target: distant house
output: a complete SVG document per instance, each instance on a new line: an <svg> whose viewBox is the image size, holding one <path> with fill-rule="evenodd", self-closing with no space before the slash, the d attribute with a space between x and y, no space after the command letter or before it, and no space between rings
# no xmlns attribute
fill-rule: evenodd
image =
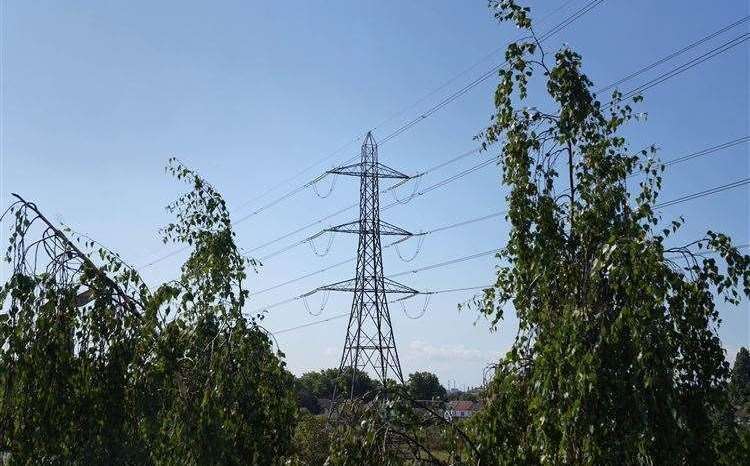
<svg viewBox="0 0 750 466"><path fill-rule="evenodd" d="M470 400L455 400L447 403L445 414L446 419L452 420L453 419L461 419L471 417L479 408L479 404Z"/></svg>

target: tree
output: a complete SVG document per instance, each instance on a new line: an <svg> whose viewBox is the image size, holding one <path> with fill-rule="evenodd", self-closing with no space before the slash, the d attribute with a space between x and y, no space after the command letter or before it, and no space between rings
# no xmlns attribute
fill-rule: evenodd
<svg viewBox="0 0 750 466"><path fill-rule="evenodd" d="M730 395L733 402L737 405L741 406L750 403L750 353L747 348L743 347L737 353L732 371L730 385Z"/></svg>
<svg viewBox="0 0 750 466"><path fill-rule="evenodd" d="M470 464L477 464L472 460L479 456L475 446L470 438L458 427L458 423L447 420L442 410L429 403L414 399L405 386L396 386L386 392L382 392L366 403L361 399L347 400L337 408L337 420L327 464L332 465L381 465L444 464L461 465L465 459L470 459Z"/></svg>
<svg viewBox="0 0 750 466"><path fill-rule="evenodd" d="M302 413L296 427L293 444L293 450L290 460L290 464L297 466L316 466L323 465L327 459L332 441L332 433L333 427L326 416L319 416Z"/></svg>
<svg viewBox="0 0 750 466"><path fill-rule="evenodd" d="M353 375L350 368L346 368L342 373L339 369L330 368L304 373L298 380L299 385L318 398L334 399L334 395L338 398L348 398L353 387L353 397L359 397L369 395L371 396L376 390L378 386L376 382L370 378L368 374L362 370L356 369Z"/></svg>
<svg viewBox="0 0 750 466"><path fill-rule="evenodd" d="M568 47L555 52L552 61L534 34L528 10L509 0L494 0L489 3L499 21L511 21L530 32L528 38L511 44L506 51L509 68L502 70L495 94L496 112L482 137L485 150L498 145L503 183L510 189L506 198L511 229L507 245L502 249L495 282L476 303L496 326L502 321L504 307L511 304L519 320L519 332L511 349L500 362L489 388L489 406L471 422L474 436L482 451L482 464L716 464L722 456L713 437L714 414L724 406L729 367L715 329L720 324L714 296L735 304L750 291L750 256L740 254L726 235L710 231L703 237L678 243L682 218L664 222L656 206L665 166L657 161L654 148L632 151L619 131L637 116L616 90L608 102L601 102L592 90L592 82L582 71L582 58ZM547 92L546 111L524 107L530 85L540 74ZM628 191L630 177L642 175L634 196Z"/></svg>
<svg viewBox="0 0 750 466"><path fill-rule="evenodd" d="M296 396L297 406L301 409L303 408L312 414L318 414L322 411L317 397L306 388L307 387L301 386L298 381L297 384L298 386L296 392Z"/></svg>
<svg viewBox="0 0 750 466"><path fill-rule="evenodd" d="M8 312L0 316L0 450L11 451L10 464L54 463L58 464L278 464L290 448L296 415L292 378L285 368L281 353L274 351L269 335L258 325L256 317L244 317L246 266L256 265L239 254L225 202L211 185L174 159L167 167L175 177L188 182L192 189L168 207L178 220L164 229L164 240L193 247L179 278L150 291L134 269L101 245L94 255L86 252L99 244L53 226L35 205L20 198L7 211L16 217L7 257L14 271L0 292L0 303Z"/></svg>
<svg viewBox="0 0 750 466"><path fill-rule="evenodd" d="M96 243L54 226L35 205L16 195L16 200L2 216L14 215L14 223L5 259L11 264L11 274L0 290L0 337L0 371L2 382L0 393L0 451L11 452L10 464L31 464L38 461L56 464L96 464L140 462L142 452L134 427L131 370L141 346L140 332L149 326L150 316L144 303L150 297L141 279L116 256L103 248L99 250L99 266L80 248L93 248Z"/></svg>
<svg viewBox="0 0 750 466"><path fill-rule="evenodd" d="M339 420L333 433L334 442L332 442L326 464L332 466L396 466L404 464L403 455L398 443L399 438L395 436L388 414L390 406L386 403L380 403L380 399L373 403L359 403L359 399L352 402L345 402L339 409Z"/></svg>
<svg viewBox="0 0 750 466"><path fill-rule="evenodd" d="M446 390L440 383L438 378L435 374L428 372L416 372L408 375L407 387L413 398L420 400L439 400L444 398L446 394Z"/></svg>

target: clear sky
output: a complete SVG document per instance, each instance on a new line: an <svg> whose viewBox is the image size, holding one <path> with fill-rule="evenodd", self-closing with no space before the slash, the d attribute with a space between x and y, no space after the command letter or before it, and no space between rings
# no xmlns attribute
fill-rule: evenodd
<svg viewBox="0 0 750 466"><path fill-rule="evenodd" d="M499 62L504 44L518 32L495 23L482 0L461 2L442 0L355 2L34 1L2 1L2 154L0 194L4 205L13 191L37 202L48 215L98 239L136 265L146 264L171 250L160 245L157 229L170 220L163 207L184 188L163 173L164 162L174 154L198 170L223 192L234 209L376 126L375 137L380 139ZM606 85L748 14L748 2L732 0L709 2L607 0L546 44L551 51L566 43L583 55L586 72L597 85ZM748 126L748 42L648 91L639 110L649 113L648 121L627 129L634 148L655 142L665 160L750 134ZM471 312L457 313L456 304L472 297L470 292L434 296L422 319L408 319L398 304L391 309L404 372L435 370L445 385L475 385L481 382L483 367L510 346L517 322L510 316L495 334L488 332L486 321ZM381 161L397 169L412 174L474 148L473 136L491 115L494 77L380 148ZM473 218L504 208L498 169L492 165L383 213L383 219L415 232ZM309 189L237 225L239 245L248 250L356 201L357 180L341 177L330 197L321 200ZM413 263L403 263L392 248L384 252L386 274L417 268L502 246L508 230L501 217L428 236ZM708 228L729 233L740 243L749 243L747 186L668 208L664 216L686 215L687 226L680 238L691 241ZM665 181L664 201L749 176L747 143L670 168ZM337 320L278 335L278 341L294 373L338 364L347 321ZM249 284L256 291L343 260L355 254L355 238L337 237L328 256L319 259L306 245L269 259ZM485 257L398 278L416 289L438 289L482 285L492 280L495 258ZM283 329L348 311L351 296L333 294L320 317L309 316L301 301L271 309L264 325L270 330ZM326 283L352 278L352 263L254 297L250 310L276 302ZM723 306L721 335L731 355L749 340L748 302L739 309ZM621 87L627 90L748 30L747 23ZM539 27L543 31L586 2L533 1L535 16L542 18L564 5ZM184 253L141 270L148 284L175 277ZM318 173L313 169L278 190L235 211L237 219ZM478 163L477 154L431 173L421 184L426 186ZM254 252L260 257L315 232L314 228ZM316 168L322 170L359 152L355 142ZM478 65L417 105L419 99L479 61ZM418 314L423 301L420 297L408 303L409 314ZM355 210L329 220L336 224L355 219ZM312 296L311 311L318 310L321 296ZM402 252L410 255L416 244L405 243Z"/></svg>

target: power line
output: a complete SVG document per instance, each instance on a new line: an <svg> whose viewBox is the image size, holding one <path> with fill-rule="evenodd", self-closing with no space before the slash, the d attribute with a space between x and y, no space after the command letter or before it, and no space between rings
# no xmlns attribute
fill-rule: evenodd
<svg viewBox="0 0 750 466"><path fill-rule="evenodd" d="M331 321L347 317L350 313L341 313L343 314L338 314L322 319L313 321L300 325L279 330L274 332L269 332L275 335L285 333L296 330L322 324ZM431 291L420 294L438 294L485 289L492 287L492 284L486 284L488 285L478 286ZM750 245L746 243L735 246L738 249L747 249ZM712 251L707 254L716 255L718 251Z"/></svg>
<svg viewBox="0 0 750 466"><path fill-rule="evenodd" d="M307 230L312 227L323 223L327 220L339 215L358 206L358 203L354 203L334 212L307 224L281 236L268 241L260 245L247 250L246 253L251 253L301 232ZM262 257L261 261L268 259L284 252L305 242L306 239Z"/></svg>
<svg viewBox="0 0 750 466"><path fill-rule="evenodd" d="M634 96L682 73L693 67L729 50L750 38L750 34L746 33L719 46L643 84L623 95L622 99ZM420 196L429 192L488 165L495 159L490 159L479 163L460 173L427 188L414 194ZM660 64L681 54L685 50L690 49L705 42L705 37L654 63ZM656 65L652 64L617 81L617 83L623 83L636 77ZM713 37L746 21L748 16L718 31L707 37ZM394 202L382 207L386 209L404 202ZM315 222L294 232L296 233L315 225L320 222ZM279 240L277 239L264 245L265 246ZM357 206L353 205L345 210ZM611 87L614 83L604 89Z"/></svg>
<svg viewBox="0 0 750 466"><path fill-rule="evenodd" d="M504 62L491 68L479 77L463 87L458 91L445 98L415 119L385 137L379 144L383 144L407 130L418 122L425 119L457 99L476 86L487 79L508 62ZM240 218L236 223L246 220L308 188L322 179L327 173L323 174L297 187L246 215ZM545 40L551 37L588 12L604 0L593 0L544 34L540 40ZM429 93L411 105L391 116L376 126L377 127L388 122L437 92L446 87L469 70L477 66L476 64L467 69L455 75L437 89ZM359 135L333 153L317 161L289 179L283 181L271 188L272 190L281 185L331 158L358 139ZM357 158L356 156L341 163L345 164ZM243 207L253 201L248 201L237 208ZM492 51L489 56L497 52L501 47ZM267 191L258 197L263 197L269 192Z"/></svg>
<svg viewBox="0 0 750 466"><path fill-rule="evenodd" d="M251 253L313 227L341 214L342 213L355 208L360 204L353 203L334 212L300 227L290 232L247 250L247 253ZM488 164L493 162L497 158L493 158L481 163L479 167L475 166L442 180L438 183L440 186L433 185L413 195L422 195L439 187L469 174ZM470 155L475 153L480 149L476 148L459 155L447 161L437 165L425 171L425 174L436 170ZM305 243L310 238L306 238L260 258L262 260L268 259L291 249ZM381 210L385 210L404 203L397 201L384 205ZM382 191L385 192L390 192L402 185L402 183L398 183Z"/></svg>
<svg viewBox="0 0 750 466"><path fill-rule="evenodd" d="M698 65L716 56L726 52L731 49L750 39L750 33L744 33L697 57L692 59L685 63L667 72L660 75L622 95L621 99L624 100L639 94Z"/></svg>
<svg viewBox="0 0 750 466"><path fill-rule="evenodd" d="M499 253L502 249L490 249L492 250L485 251L467 256L461 257L438 263L410 270L404 271L394 274L388 275L387 278L393 278L410 274L416 274L422 272L460 263L486 256Z"/></svg>
<svg viewBox="0 0 750 466"><path fill-rule="evenodd" d="M745 142L750 141L750 136L744 136L675 158L663 162L665 166L670 166L688 161L696 158L714 153L737 145ZM493 158L475 165L459 173L432 185L419 192L415 192L412 196L421 195L443 186L449 182L459 178L477 170L487 165L491 162L497 160L497 158ZM411 236L422 236L466 225L505 214L506 210L501 210L487 215L440 227L435 228ZM261 261L277 256L299 246L312 239L315 235L291 244L261 258ZM409 239L411 237L407 237L387 245L386 248ZM402 203L397 201L384 206L383 210ZM353 260L353 258L336 265L342 265ZM357 205L354 204L348 208L352 208ZM318 271L317 274L328 269ZM299 281L295 279L290 282Z"/></svg>
<svg viewBox="0 0 750 466"><path fill-rule="evenodd" d="M726 51L748 39L750 35L746 33L721 45L702 55L638 87L627 94L631 96L641 92L661 83L717 55ZM659 60L601 89L597 93L606 90L628 81L659 65L680 55L686 51L696 47L717 36L735 27L748 21L750 15L739 20ZM423 195L452 181L482 168L493 162L496 158L481 162L454 176L444 180L416 193L416 195ZM727 147L748 140L742 137L741 140L731 141ZM670 162L676 164L684 160ZM393 203L383 208L393 207ZM691 157L696 157L704 154L698 154Z"/></svg>
<svg viewBox="0 0 750 466"><path fill-rule="evenodd" d="M494 157L478 163L471 167L431 185L424 189L416 192L412 197L417 196L421 196L450 183L458 179L462 178L487 166L498 161L499 157ZM382 211L396 206L404 202L392 202L383 206Z"/></svg>
<svg viewBox="0 0 750 466"><path fill-rule="evenodd" d="M625 82L630 80L690 50L746 22L750 19L750 15L749 15L714 32L654 62L596 91L597 94L614 88Z"/></svg>
<svg viewBox="0 0 750 466"><path fill-rule="evenodd" d="M655 78L633 89L622 96L623 100L641 93L698 65L744 42L750 38L750 34L745 33ZM634 78L642 73L683 53L687 50L693 48L718 35L748 20L748 16L673 53L633 73L602 89L602 91ZM247 251L250 253L310 228L357 206L355 203L282 236ZM471 167L455 178L447 179L414 195L422 195L428 192L490 164L495 159L490 159ZM556 28L565 26L587 12L603 0L590 2L575 14L556 26ZM142 269L156 264L188 249L190 246L184 246L138 268ZM315 183L309 182L301 187L296 188L291 193L287 193L284 198L273 201L273 205L310 186ZM476 148L456 158L457 160L479 150ZM274 254L284 252L300 244L296 244ZM246 216L235 222L236 225L250 217ZM396 202L385 206L384 208L389 208L400 202ZM560 32L554 28L546 34ZM323 176L319 176L313 182L319 181ZM391 187L395 188L403 183ZM263 209L271 206L267 204ZM389 137L394 137L392 133ZM576 18L572 17L579 14Z"/></svg>
<svg viewBox="0 0 750 466"><path fill-rule="evenodd" d="M438 103L415 118L407 122L385 137L380 143L383 144L398 136L462 96L472 89L496 74L501 68L507 64L507 60L499 64L494 66L471 82L445 98ZM560 23L539 37L539 42L543 42L555 35L562 30L603 2L605 0L592 0Z"/></svg>
<svg viewBox="0 0 750 466"><path fill-rule="evenodd" d="M327 322L349 316L349 313L341 313L343 314L338 314L322 319L313 321L300 325L280 330L273 332L269 332L274 335L322 324ZM482 289L486 289L492 287L492 283L487 285L461 288L456 288L443 290L439 290L426 293L438 294L454 292L467 291ZM750 244L745 243L735 246L736 249L746 249L750 247ZM699 255L715 255L719 253L716 251L711 251L706 254L696 254Z"/></svg>
<svg viewBox="0 0 750 466"><path fill-rule="evenodd" d="M390 187L385 191L391 191L395 189L408 182L421 177L429 174L439 169L449 165L466 157L480 152L481 148L479 147L475 147L448 160L432 167L428 169L418 173L410 178L399 182Z"/></svg>
<svg viewBox="0 0 750 466"><path fill-rule="evenodd" d="M256 209L251 212L240 217L235 223L240 223L274 206L300 192L312 186L326 176L322 174L310 181L294 189L266 204Z"/></svg>
<svg viewBox="0 0 750 466"><path fill-rule="evenodd" d="M675 158L665 162L664 165L669 166L685 162L693 159L699 157L741 144L741 143L750 141L750 136L744 136L739 138L698 151Z"/></svg>
<svg viewBox="0 0 750 466"><path fill-rule="evenodd" d="M655 204L653 208L661 209L703 197L715 194L749 184L750 182L750 176L736 181L698 192L682 196L666 202ZM452 259L442 262L410 270L408 270L389 275L385 278L393 278L409 274L417 274L422 272L460 263L498 253L502 249L496 248L485 251ZM315 290L304 294L283 300L257 309L256 312L260 312L274 308L294 301L314 293Z"/></svg>
<svg viewBox="0 0 750 466"><path fill-rule="evenodd" d="M493 213L463 221L440 227L431 230L424 233L425 235L432 234L459 227L464 226L486 220L500 216L506 214L508 210L501 210Z"/></svg>
<svg viewBox="0 0 750 466"><path fill-rule="evenodd" d="M190 247L189 245L185 245L162 256L156 259L141 266L136 268L136 270L141 270L152 266L158 263L168 259L184 251L189 249Z"/></svg>
<svg viewBox="0 0 750 466"><path fill-rule="evenodd" d="M324 323L350 316L350 313L348 312L334 315L326 318L287 328L275 331L269 333L276 335ZM492 285L486 285L482 286L477 286L430 291L425 293L419 293L422 294L428 294L432 295L474 290L483 289L487 288ZM389 305L403 300L401 299L389 301Z"/></svg>
<svg viewBox="0 0 750 466"><path fill-rule="evenodd" d="M451 77L441 85L424 95L414 102L393 113L369 130L374 131L383 125L402 115L450 85L458 79L505 48L506 45L493 49L493 50L468 67L457 73ZM282 186L314 168L324 162L332 158L358 140L362 135L358 134L343 145L328 155L318 160L304 168L291 177L286 178L270 187L260 194L242 203L233 210L240 210L255 201L261 199ZM553 10L546 14L539 22L541 24L560 11L564 9L577 0L567 0ZM341 163L344 164L356 158L355 157ZM284 195L282 200L290 196ZM295 187L294 194L298 192Z"/></svg>
<svg viewBox="0 0 750 466"><path fill-rule="evenodd" d="M719 186L695 193L683 196L676 199L655 205L655 207L660 209L695 199L718 193L731 189L746 185L750 182L750 176L724 185Z"/></svg>
<svg viewBox="0 0 750 466"><path fill-rule="evenodd" d="M503 45L492 50L474 63L457 74L413 103L392 114L371 129L373 132L377 129L388 123L394 119L404 114L405 112L414 108L432 96L443 90L462 76L473 70L499 52L503 51L508 45ZM579 0L567 0L557 7L542 17L537 24L543 24L557 13ZM519 36L514 40L520 40L524 36Z"/></svg>
<svg viewBox="0 0 750 466"><path fill-rule="evenodd" d="M469 91L495 74L499 69L507 64L507 60L499 64L494 66L474 80L442 100L440 102L421 114L416 118L408 122L383 138L379 144L384 144L430 116L465 94ZM593 0L545 33L540 36L540 42L547 40L604 1L605 0ZM242 221L278 203L311 186L325 175L325 173L282 196L276 200L249 214L237 222ZM491 53L493 54L498 50L497 49ZM454 78L449 79L450 83ZM440 89L448 84L444 84Z"/></svg>
<svg viewBox="0 0 750 466"><path fill-rule="evenodd" d="M347 259L328 266L305 274L290 280L250 293L250 296L256 296L302 280L354 261L357 257L351 257ZM442 226L423 232L411 236L424 236L475 223L497 217L506 213L507 211L503 210L486 215L447 225ZM393 247L405 240L402 239L394 241L383 246L383 248L388 248Z"/></svg>
<svg viewBox="0 0 750 466"><path fill-rule="evenodd" d="M740 180L713 188L677 198L676 199L655 205L655 208L663 208L721 192L741 186L750 183L750 178L745 178ZM485 256L492 254L497 254L502 249L493 249L487 251L442 262L428 266L406 271L391 275L388 277L395 277L407 274L414 274L433 269L447 266ZM342 313L323 319L284 329L271 333L275 335L312 326L317 325L348 316L350 313ZM431 295L454 292L467 291L487 288L492 285L479 286L447 289L431 291L427 291L419 294ZM285 300L274 305L265 307L267 309L291 302L305 295ZM749 247L748 243L736 247L740 249Z"/></svg>
<svg viewBox="0 0 750 466"><path fill-rule="evenodd" d="M314 271L310 272L298 277L277 284L260 290L256 292L250 293L250 296L256 296L279 288L302 280L319 274L340 266L353 262L357 257L351 257L345 260Z"/></svg>
<svg viewBox="0 0 750 466"><path fill-rule="evenodd" d="M280 236L252 248L244 250L247 255L295 235L309 229L341 214L357 207L359 203L353 203ZM495 157L479 163L465 170L440 181L424 189L414 193L411 197L417 196L421 196L433 190L441 187L478 170L496 161ZM479 148L474 148L433 167L425 171L417 176L421 176L448 165L479 151ZM190 248L186 245L175 250L140 267L140 269L149 267L176 255ZM261 262L276 256L303 244L309 239L306 238L260 258ZM382 210L389 209L405 202L396 200L383 206ZM398 183L382 191L385 192L390 192L399 187L404 183ZM248 218L244 217L238 221L233 223L235 224Z"/></svg>
<svg viewBox="0 0 750 466"><path fill-rule="evenodd" d="M347 312L339 314L323 319L318 320L297 326L291 327L269 333L277 335L300 329L320 324L334 320L343 318L348 317L351 313Z"/></svg>
<svg viewBox="0 0 750 466"><path fill-rule="evenodd" d="M418 117L387 136L381 143L382 144L392 139L460 97L473 88L488 78L508 61L493 67L478 78L443 100ZM235 225L244 221L308 188L323 178L325 173L294 189L235 221ZM604 0L592 0L539 38L541 42L556 34L599 4ZM247 251L251 252L293 235L356 206L356 204L323 218L283 236ZM140 268L150 267L189 248L189 246L184 246L146 264ZM329 156L312 165L315 166L333 156ZM344 147L350 145L350 140Z"/></svg>
<svg viewBox="0 0 750 466"><path fill-rule="evenodd" d="M355 142L360 138L360 133L353 137L353 138L330 154L318 160L312 164L301 170L294 175L283 180L275 184L259 195L244 202L232 210L239 210L260 199L261 199L280 187L314 168L320 164L332 158Z"/></svg>
<svg viewBox="0 0 750 466"><path fill-rule="evenodd" d="M303 324L279 330L274 332L270 332L271 334L276 335L329 322L349 316L349 313L341 313L322 319L313 321ZM468 287L447 289L432 291L428 291L420 294L438 294L485 289L492 287L492 283L487 285ZM735 246L738 249L747 249L750 245L750 244L745 243ZM716 255L718 251L710 251L708 255Z"/></svg>
<svg viewBox="0 0 750 466"><path fill-rule="evenodd" d="M415 269L397 273L397 274L388 275L386 278L391 278L407 274L417 274L421 272L451 265L456 263L463 262L495 253L499 252L501 249L494 249L492 250L457 258L447 261ZM276 307L301 299L315 293L317 289L311 291L264 306L257 309L253 312L257 313L269 310ZM436 292L428 292L434 294Z"/></svg>

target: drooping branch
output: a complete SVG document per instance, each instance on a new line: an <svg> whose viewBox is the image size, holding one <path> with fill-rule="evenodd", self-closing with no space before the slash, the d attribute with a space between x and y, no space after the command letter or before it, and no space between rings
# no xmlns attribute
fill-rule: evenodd
<svg viewBox="0 0 750 466"><path fill-rule="evenodd" d="M20 246L16 259L16 269L27 267L27 255L34 249L34 266L30 269L35 270L38 262L38 248L42 246L50 260L44 272L52 275L62 273L71 278L81 274L84 270L89 271L116 295L120 304L136 317L141 317L144 304L140 299L128 293L100 267L95 264L86 254L44 215L35 203L26 200L15 192L11 194L19 201L13 204L20 209L27 209L34 214L32 219L23 221L23 228L20 232ZM42 221L45 227L40 239L33 242L27 246L23 246L23 237L27 234L33 223L37 221ZM76 296L76 307L84 306L95 299L95 290L90 287ZM71 261L78 261L81 265L70 267Z"/></svg>

